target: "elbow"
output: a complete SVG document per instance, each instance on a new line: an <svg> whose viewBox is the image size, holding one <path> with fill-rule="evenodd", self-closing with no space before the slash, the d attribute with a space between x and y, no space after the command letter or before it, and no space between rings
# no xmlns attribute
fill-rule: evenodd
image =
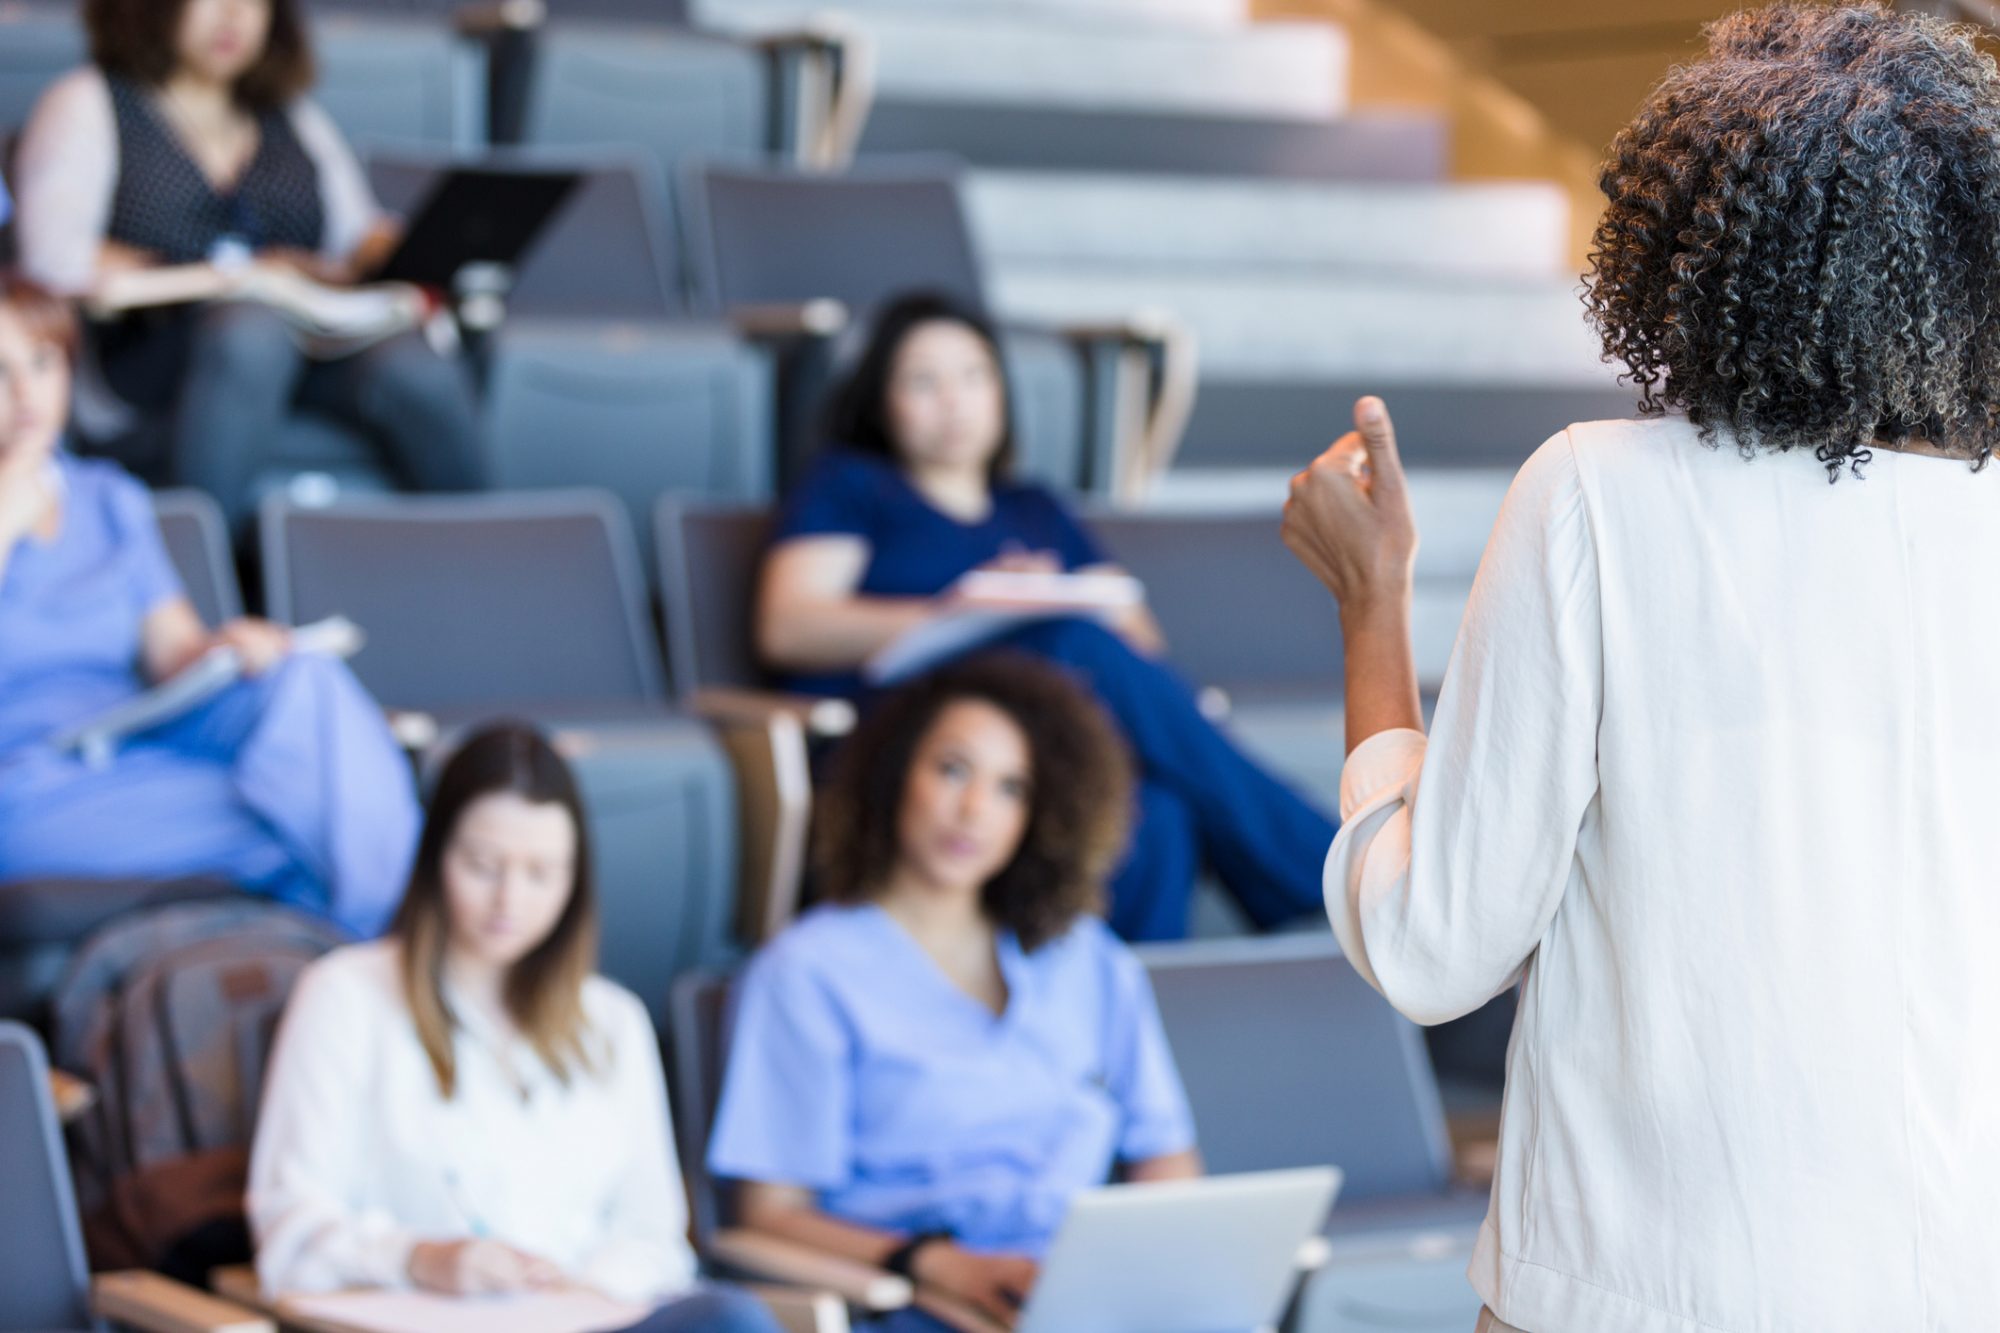
<svg viewBox="0 0 2000 1333"><path fill-rule="evenodd" d="M760 607L754 624L753 647L759 661L768 668L779 670L799 669L800 664L798 658L800 647L798 637L788 617L775 607Z"/></svg>

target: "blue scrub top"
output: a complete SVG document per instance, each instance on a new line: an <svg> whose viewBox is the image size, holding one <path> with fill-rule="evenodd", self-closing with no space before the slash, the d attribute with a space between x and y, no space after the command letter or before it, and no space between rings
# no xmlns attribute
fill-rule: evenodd
<svg viewBox="0 0 2000 1333"><path fill-rule="evenodd" d="M842 1220L904 1233L947 1229L971 1249L1040 1255L1077 1191L1106 1183L1116 1162L1145 1160L1191 1149L1194 1124L1143 966L1098 919L1082 918L1067 934L1027 954L1010 933L1001 935L999 957L1010 1000L999 1018L953 984L907 932L879 906L817 907L760 952L738 984L726 1082L709 1148L709 1167L718 1177L813 1188L824 1211Z"/></svg>
<svg viewBox="0 0 2000 1333"><path fill-rule="evenodd" d="M0 757L90 718L146 688L139 659L142 624L149 613L185 592L164 546L151 501L144 487L113 464L58 454L55 460L64 489L62 529L47 545L30 535L13 549L0 588Z"/></svg>
<svg viewBox="0 0 2000 1333"><path fill-rule="evenodd" d="M869 544L869 561L857 591L867 596L922 597L938 595L965 574L1015 548L1054 553L1070 571L1108 563L1104 551L1061 500L1039 485L1002 482L994 486L992 509L983 521L968 523L939 510L920 494L890 460L837 446L825 452L796 487L780 511L772 543L810 536L847 535L863 538ZM858 697L864 688L857 672L787 677L786 687L810 693Z"/></svg>

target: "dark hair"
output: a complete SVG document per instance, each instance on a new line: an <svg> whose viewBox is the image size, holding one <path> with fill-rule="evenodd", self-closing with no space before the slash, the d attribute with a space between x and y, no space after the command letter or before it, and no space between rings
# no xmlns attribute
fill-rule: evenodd
<svg viewBox="0 0 2000 1333"><path fill-rule="evenodd" d="M107 75L147 86L160 86L172 76L178 63L178 31L189 0L83 0L83 18L89 37L93 62ZM249 111L262 112L283 109L311 87L316 74L308 35L296 0L269 0L270 24L263 53L238 80L233 93L238 104Z"/></svg>
<svg viewBox="0 0 2000 1333"><path fill-rule="evenodd" d="M1006 389L1006 372L997 330L987 316L970 304L940 291L918 291L897 296L875 316L866 346L854 367L832 392L825 416L825 429L832 440L849 448L900 462L900 452L888 423L887 394L896 359L909 336L925 324L946 323L961 325L979 336L991 354L1002 389L1002 434L989 471L996 480L1010 473L1015 451L1012 409Z"/></svg>
<svg viewBox="0 0 2000 1333"><path fill-rule="evenodd" d="M1742 451L1812 449L1833 476L1869 460L1868 444L1922 438L1983 465L1994 449L2000 393L2000 77L1967 28L1872 6L1824 7L1784 3L1727 17L1707 27L1706 58L1671 72L1612 144L1600 181L1610 203L1595 231L1587 303L1608 358L1624 361L1646 414L1682 410L1711 445L1726 430Z"/></svg>
<svg viewBox="0 0 2000 1333"><path fill-rule="evenodd" d="M559 804L567 811L577 830L572 892L551 933L510 969L503 993L508 1012L540 1057L565 1082L575 1067L592 1068L581 989L596 967L598 928L588 830L577 785L566 763L532 726L501 722L476 731L457 748L438 777L430 800L408 888L390 930L401 945L404 992L443 1095L450 1098L456 1085L452 1040L453 1019L442 993L442 969L450 925L443 876L445 854L466 810L482 797L509 792L536 804Z"/></svg>
<svg viewBox="0 0 2000 1333"><path fill-rule="evenodd" d="M1014 932L1026 950L1063 934L1081 914L1101 908L1103 883L1126 842L1134 780L1124 742L1099 704L1068 676L1039 659L1003 651L957 663L895 691L873 709L837 753L815 817L814 863L819 896L840 903L867 901L880 891L899 860L899 817L915 754L941 714L954 703L986 702L1004 713L1024 732L1031 757L1030 807L1027 825L1015 857L983 887L982 904L990 920Z"/></svg>
<svg viewBox="0 0 2000 1333"><path fill-rule="evenodd" d="M79 324L73 307L65 300L13 271L0 268L0 305L12 310L25 324L31 337L57 346L73 366L79 353Z"/></svg>

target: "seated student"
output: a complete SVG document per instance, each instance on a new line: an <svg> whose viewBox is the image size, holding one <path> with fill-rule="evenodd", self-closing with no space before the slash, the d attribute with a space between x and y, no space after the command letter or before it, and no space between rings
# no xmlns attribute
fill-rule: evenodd
<svg viewBox="0 0 2000 1333"><path fill-rule="evenodd" d="M409 1287L462 1296L571 1286L661 1308L638 1327L650 1333L763 1333L774 1328L759 1304L734 1292L698 1291L656 1037L643 1005L630 993L594 973L598 929L589 848L575 779L547 742L527 727L503 724L474 734L440 773L407 894L387 938L333 952L301 974L274 1047L252 1158L247 1201L262 1286L273 1295L367 1287Z"/></svg>
<svg viewBox="0 0 2000 1333"><path fill-rule="evenodd" d="M858 696L862 662L912 628L952 608L954 584L976 568L1072 571L1110 567L1107 555L1060 500L1041 486L1012 481L1008 397L995 333L982 316L943 297L919 294L892 303L879 318L867 350L831 405L829 424L835 445L790 496L781 513L760 589L756 634L762 654L797 690ZM1187 934L1194 876L1206 859L1260 928L1323 911L1318 869L1336 825L1243 753L1201 713L1191 689L1164 663L1164 644L1151 615L1140 606L1113 629L1082 618L1048 620L1008 635L1005 645L1056 661L1083 676L1113 715L1139 758L1138 816L1130 855L1112 881L1109 921L1120 936L1134 940L1178 938Z"/></svg>
<svg viewBox="0 0 2000 1333"><path fill-rule="evenodd" d="M419 812L409 768L377 708L342 664L327 658L289 654L286 631L262 621L239 620L210 635L191 606L164 548L147 492L109 462L77 460L61 448L75 343L74 319L62 302L0 273L0 878L219 876L257 892L322 911L362 934L379 930L392 911L414 846ZM186 715L135 737L100 765L50 740L167 679L220 643L238 650L251 677Z"/></svg>
<svg viewBox="0 0 2000 1333"><path fill-rule="evenodd" d="M1122 844L1130 787L1124 748L1099 708L1066 676L1017 654L994 654L956 665L889 695L843 746L818 816L816 868L827 903L810 911L758 954L737 987L729 1061L708 1156L713 1172L735 1182L739 1224L910 1276L922 1286L1007 1321L1035 1282L1037 1262L1076 1192L1111 1179L1158 1180L1199 1175L1192 1120L1143 967L1094 915L1105 870ZM936 1327L925 1315L900 1314L885 1326L900 1331Z"/></svg>
<svg viewBox="0 0 2000 1333"><path fill-rule="evenodd" d="M56 84L39 103L22 138L16 186L20 264L38 282L64 294L88 295L121 270L158 265L257 263L296 270L325 283L344 284L364 276L393 251L398 229L380 212L354 154L326 114L304 96L314 74L307 30L297 0L84 0L93 64ZM480 431L471 379L464 366L410 333L341 359L307 361L278 314L252 303L221 303L138 312L102 331L96 342L108 386L143 413L173 418L167 471L173 480L209 491L239 527L252 511L251 484L268 441L297 404L357 427L382 447L393 470L414 490L460 490L481 485Z"/></svg>

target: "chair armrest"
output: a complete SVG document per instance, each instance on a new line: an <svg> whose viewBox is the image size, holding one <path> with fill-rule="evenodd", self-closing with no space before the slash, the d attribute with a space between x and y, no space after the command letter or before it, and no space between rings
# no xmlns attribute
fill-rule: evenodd
<svg viewBox="0 0 2000 1333"><path fill-rule="evenodd" d="M710 1259L748 1275L831 1293L852 1305L875 1313L909 1306L914 1294L910 1282L894 1274L770 1235L736 1228L717 1231L711 1238L707 1248Z"/></svg>
<svg viewBox="0 0 2000 1333"><path fill-rule="evenodd" d="M772 64L790 114L789 143L773 146L789 150L797 165L828 170L843 169L852 162L875 97L877 82L874 42L864 33L835 16L822 16L793 27L768 30L749 39Z"/></svg>
<svg viewBox="0 0 2000 1333"><path fill-rule="evenodd" d="M837 739L851 732L858 718L853 704L843 699L749 689L717 687L695 691L688 706L695 715L717 724L742 724L761 725L778 716L791 717L814 739Z"/></svg>
<svg viewBox="0 0 2000 1333"><path fill-rule="evenodd" d="M460 7L453 15L453 26L460 35L471 38L487 37L513 32L530 32L543 26L548 16L547 0L477 0Z"/></svg>
<svg viewBox="0 0 2000 1333"><path fill-rule="evenodd" d="M1139 311L1121 320L1060 323L1042 329L1079 346L1090 372L1093 423L1101 439L1096 441L1087 484L1122 505L1137 505L1152 482L1172 464L1191 417L1197 392L1199 367L1198 344L1191 330L1165 311Z"/></svg>
<svg viewBox="0 0 2000 1333"><path fill-rule="evenodd" d="M803 883L812 805L809 734L801 713L785 706L783 697L731 691L725 697L697 695L692 711L711 723L731 765L736 787L740 839L737 937L753 949L776 935L795 917Z"/></svg>
<svg viewBox="0 0 2000 1333"><path fill-rule="evenodd" d="M93 1280L91 1291L93 1311L103 1319L149 1333L277 1333L276 1324L269 1318L154 1273L133 1270L101 1274Z"/></svg>
<svg viewBox="0 0 2000 1333"><path fill-rule="evenodd" d="M833 1293L822 1291L806 1291L764 1284L744 1284L742 1289L763 1304L783 1333L849 1333L850 1325L845 1301Z"/></svg>
<svg viewBox="0 0 2000 1333"><path fill-rule="evenodd" d="M761 340L830 339L842 332L850 323L851 313L842 302L827 297L794 304L780 303L741 305L730 309L726 317L738 333L746 337Z"/></svg>

